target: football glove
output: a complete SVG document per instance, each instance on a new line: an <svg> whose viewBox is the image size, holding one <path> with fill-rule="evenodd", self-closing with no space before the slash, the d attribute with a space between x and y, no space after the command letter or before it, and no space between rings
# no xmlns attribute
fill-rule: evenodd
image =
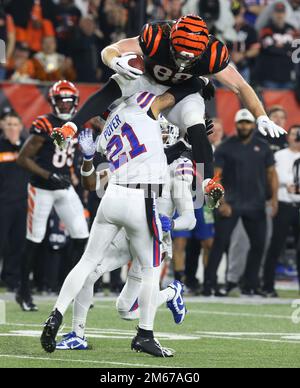
<svg viewBox="0 0 300 388"><path fill-rule="evenodd" d="M96 145L93 138L93 133L92 129L85 128L78 136L79 144L85 160L90 161L93 159L96 152Z"/></svg>
<svg viewBox="0 0 300 388"><path fill-rule="evenodd" d="M70 177L69 176L56 173L52 173L48 179L49 183L50 181L52 185L55 190L64 190L70 187L71 185Z"/></svg>
<svg viewBox="0 0 300 388"><path fill-rule="evenodd" d="M268 134L273 138L278 138L282 135L286 135L287 131L277 125L266 116L260 116L257 120L258 129L260 133L264 136L267 136Z"/></svg>
<svg viewBox="0 0 300 388"><path fill-rule="evenodd" d="M206 199L207 206L211 209L219 208L221 199L224 197L225 191L223 186L219 183L220 179L219 175L214 177L214 178L210 179L206 179L203 183L203 189Z"/></svg>
<svg viewBox="0 0 300 388"><path fill-rule="evenodd" d="M54 145L55 143L60 149L64 149L65 148L67 143L67 139L71 139L74 137L78 130L76 124L71 122L68 122L65 124L60 128L54 128L53 133L52 131L51 137L54 141Z"/></svg>
<svg viewBox="0 0 300 388"><path fill-rule="evenodd" d="M200 77L204 80L205 84L205 85L202 90L202 95L205 101L206 100L210 100L215 97L215 87L212 81L204 77Z"/></svg>
<svg viewBox="0 0 300 388"><path fill-rule="evenodd" d="M143 73L142 71L129 65L128 62L130 59L134 59L137 58L137 54L128 53L124 54L120 57L114 57L111 62L111 68L117 73L129 80L135 80L139 78Z"/></svg>
<svg viewBox="0 0 300 388"><path fill-rule="evenodd" d="M161 223L163 232L170 232L173 228L173 220L166 216L160 214L159 216Z"/></svg>

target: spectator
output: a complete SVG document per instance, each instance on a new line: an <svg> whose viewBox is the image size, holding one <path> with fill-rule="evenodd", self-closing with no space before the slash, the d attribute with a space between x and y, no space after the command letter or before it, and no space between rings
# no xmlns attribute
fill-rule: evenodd
<svg viewBox="0 0 300 388"><path fill-rule="evenodd" d="M213 118L214 129L212 134L209 137L210 142L212 145L215 152L216 149L221 143L224 138L224 129L223 124L221 120L217 118Z"/></svg>
<svg viewBox="0 0 300 388"><path fill-rule="evenodd" d="M292 45L296 32L296 31L291 25L286 22L287 18L286 7L283 2L275 4L271 22L264 28L260 32L260 39L262 50L257 62L257 77L260 84L261 85L266 88L281 89L292 89L293 85L292 78L294 67L291 57L292 55Z"/></svg>
<svg viewBox="0 0 300 388"><path fill-rule="evenodd" d="M177 19L181 17L182 15L182 8L184 1L182 0L172 0L174 1L170 1L166 2L165 7L166 19L171 20Z"/></svg>
<svg viewBox="0 0 300 388"><path fill-rule="evenodd" d="M40 52L34 55L33 61L35 70L34 78L43 81L54 81L66 79L70 81L75 80L76 76L75 71L73 67L72 60L56 52L56 41L55 37L45 37L43 40L43 50Z"/></svg>
<svg viewBox="0 0 300 388"><path fill-rule="evenodd" d="M21 258L25 242L27 205L27 194L28 174L15 163L19 152L25 141L21 136L23 127L20 117L16 114L12 112L6 114L4 121L3 129L4 133L0 138L0 256L4 257L4 263L1 276L7 287L11 291L17 288L19 282Z"/></svg>
<svg viewBox="0 0 300 388"><path fill-rule="evenodd" d="M298 244L299 240L300 220L299 216L300 202L300 125L295 125L290 128L288 138L289 148L276 152L275 154L276 168L279 180L279 191L278 195L279 203L279 208L277 216L273 219L273 235L264 268L264 284L263 288L268 297L278 297L275 287L275 272L278 259L282 252L291 227L292 227L295 241L295 246L297 249L297 258L298 276L300 273L300 252Z"/></svg>
<svg viewBox="0 0 300 388"><path fill-rule="evenodd" d="M82 82L95 82L99 81L101 76L99 64L100 58L100 47L101 43L95 34L96 28L96 24L92 17L83 17L80 21L79 27L74 34L71 45L72 57L75 67L77 75L77 81Z"/></svg>
<svg viewBox="0 0 300 388"><path fill-rule="evenodd" d="M257 19L255 25L256 30L259 31L265 27L270 23L272 18L272 14L274 10L274 7L276 7L277 3L283 3L286 9L287 16L286 20L293 26L295 30L300 30L300 0L285 0L281 1L277 0L275 2L270 0L270 3L261 13Z"/></svg>
<svg viewBox="0 0 300 388"><path fill-rule="evenodd" d="M24 44L18 43L13 56L7 65L7 74L9 79L13 81L22 83L29 82L33 81L35 74L35 70L33 62L30 58L30 51L28 47Z"/></svg>
<svg viewBox="0 0 300 388"><path fill-rule="evenodd" d="M246 8L246 12L245 17L248 23L254 26L256 22L257 18L264 10L269 4L273 4L275 0L244 0L244 4ZM232 1L235 2L240 2L241 4L241 1Z"/></svg>
<svg viewBox="0 0 300 388"><path fill-rule="evenodd" d="M14 21L11 15L5 13L3 6L0 5L0 40L6 42L6 58L0 57L0 80L5 79L6 72L4 64L11 59L15 48L16 37ZM1 63L3 59L3 63Z"/></svg>
<svg viewBox="0 0 300 388"><path fill-rule="evenodd" d="M54 36L55 34L54 28L51 20L54 18L54 4L52 0L22 0L22 7L19 0L12 0L8 7L8 12L10 12L14 19L16 26L16 38L18 42L26 43L33 52L37 52L41 51L43 37L48 36Z"/></svg>
<svg viewBox="0 0 300 388"><path fill-rule="evenodd" d="M241 218L249 238L251 247L249 253L244 278L243 293L247 295L260 294L258 276L265 243L266 223L265 207L268 183L272 188L274 209L277 205L277 187L273 187L274 157L267 143L254 136L255 126L255 118L248 110L242 109L237 114L235 119L238 135L230 138L220 145L215 153L215 159L216 173L220 175L225 188L225 200L217 211L215 223L215 238L205 273L204 290L204 295L209 296L213 290L218 293L217 280L217 270L223 255L230 242L231 235L240 218Z"/></svg>
<svg viewBox="0 0 300 388"><path fill-rule="evenodd" d="M70 42L73 36L74 30L79 24L81 16L81 12L74 3L74 0L60 0L57 6L55 18L55 27L58 46L58 52L67 56L71 55L70 54Z"/></svg>
<svg viewBox="0 0 300 388"><path fill-rule="evenodd" d="M239 71L246 80L250 83L251 73L255 63L254 60L258 55L260 50L260 46L257 35L256 30L249 24L245 20L245 13L246 9L238 3L232 8L232 10L235 20L234 29L236 33L236 39L232 42L227 41L227 46L231 53L231 57L232 61L236 66Z"/></svg>

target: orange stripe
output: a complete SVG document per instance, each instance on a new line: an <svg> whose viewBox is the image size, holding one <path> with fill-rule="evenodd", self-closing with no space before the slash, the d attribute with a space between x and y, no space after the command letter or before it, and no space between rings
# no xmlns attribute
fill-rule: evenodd
<svg viewBox="0 0 300 388"><path fill-rule="evenodd" d="M52 131L52 126L50 122L46 117L42 117L41 119L44 123L46 126L48 133L51 133Z"/></svg>
<svg viewBox="0 0 300 388"><path fill-rule="evenodd" d="M224 46L222 50L220 64L222 64L226 56L226 54L227 50L225 46Z"/></svg>
<svg viewBox="0 0 300 388"><path fill-rule="evenodd" d="M158 26L159 29L155 39L153 48L149 56L150 57L151 57L157 52L159 45L160 42L162 37L162 30L160 26Z"/></svg>
<svg viewBox="0 0 300 388"><path fill-rule="evenodd" d="M47 131L47 128L44 122L40 119L36 119L35 121L39 126L40 124L40 127L46 131Z"/></svg>
<svg viewBox="0 0 300 388"><path fill-rule="evenodd" d="M213 44L211 48L211 56L209 68L209 70L212 74L213 70L214 66L215 66L217 54L217 48L218 42L217 42L213 43Z"/></svg>
<svg viewBox="0 0 300 388"><path fill-rule="evenodd" d="M19 154L16 152L4 152L0 153L0 163L11 162L13 162L17 160Z"/></svg>
<svg viewBox="0 0 300 388"><path fill-rule="evenodd" d="M145 27L143 35L143 39L145 43L146 42L146 38L149 27L148 23Z"/></svg>
<svg viewBox="0 0 300 388"><path fill-rule="evenodd" d="M34 200L30 195L28 198L28 206L29 210L32 210L33 212L35 205L35 204Z"/></svg>
<svg viewBox="0 0 300 388"><path fill-rule="evenodd" d="M150 45L152 40L153 32L153 28L151 25L149 28L149 33L148 42L146 47L149 48Z"/></svg>

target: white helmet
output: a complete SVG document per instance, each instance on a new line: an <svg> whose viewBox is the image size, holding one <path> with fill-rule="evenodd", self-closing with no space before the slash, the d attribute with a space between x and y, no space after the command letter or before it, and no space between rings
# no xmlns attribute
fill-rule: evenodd
<svg viewBox="0 0 300 388"><path fill-rule="evenodd" d="M165 117L161 114L160 114L158 119L160 124L163 140L163 141L166 146L170 146L175 144L178 141L180 134L179 128L167 121Z"/></svg>

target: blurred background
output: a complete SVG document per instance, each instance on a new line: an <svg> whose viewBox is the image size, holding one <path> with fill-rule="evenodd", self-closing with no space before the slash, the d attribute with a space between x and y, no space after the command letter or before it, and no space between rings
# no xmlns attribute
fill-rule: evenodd
<svg viewBox="0 0 300 388"><path fill-rule="evenodd" d="M275 279L265 279L272 285L263 291L256 289L251 291L260 296L277 296L272 282L277 280L276 287L298 288L300 213L300 195L298 191L300 151L300 119L299 114L300 92L300 52L298 53L300 34L300 0L247 0L241 1L216 0L0 0L0 39L6 42L6 61L0 65L0 132L6 138L9 130L10 112L16 112L21 118L20 137L26 138L31 123L38 115L48 113L51 109L47 101L48 88L56 81L66 79L75 83L80 89L80 104L113 74L101 61L100 51L106 46L123 38L137 36L146 21L175 19L184 14L193 13L202 16L209 25L210 32L227 44L231 55L231 62L255 89L265 105L272 119L287 130L291 129L292 135L280 141L269 140L269 146L277 161L276 153L284 149L290 150L296 157L291 165L289 160L282 160L277 171L279 178L285 168L294 171L293 179L279 187L279 213L268 216L268 232L265 238L264 254L260 261L260 273L263 279L271 267L276 266ZM216 236L215 220L221 214L214 214L208 209L203 209L201 215L197 215L199 231L186 238L182 236L174 239L174 264L166 264L163 276L176 276L186 282L190 294L199 295L202 291L203 273L208 264ZM32 286L37 293L57 293L68 269L68 237L54 212L50 220L43 254L35 265L32 276ZM222 257L217 284L208 284L203 294L207 296L214 294L221 296L235 292L239 295L240 285L245 277L245 261L251 245L242 224L238 224ZM214 118L215 132L210 139L216 150L226 138L235 135L239 121L234 118L241 108L239 99L231 92L217 85L216 99L207 105L208 116ZM11 221L10 238L0 244L1 286L9 292L14 292L19 282L23 238L15 234L15 224ZM10 172L5 154L0 152L0 221L9 224L3 209L15 206L14 199L5 188L5 179ZM78 156L74 165L73 182L87 210L87 218L91 221L99 200L95 195L80 190L79 179L80 154L77 150ZM119 292L125 277L118 271L104 280L105 286L111 292ZM280 244L274 248L271 243L274 227L285 232ZM9 190L21 192L25 181L16 180L16 187ZM293 209L291 217L282 219L282 215L287 213L285 206ZM282 194L283 189L294 194L292 201ZM227 284L225 294L219 292L219 284ZM268 211L271 197L266 194L265 203ZM26 200L25 190L19 200ZM103 284L97 286L97 290L103 290Z"/></svg>

